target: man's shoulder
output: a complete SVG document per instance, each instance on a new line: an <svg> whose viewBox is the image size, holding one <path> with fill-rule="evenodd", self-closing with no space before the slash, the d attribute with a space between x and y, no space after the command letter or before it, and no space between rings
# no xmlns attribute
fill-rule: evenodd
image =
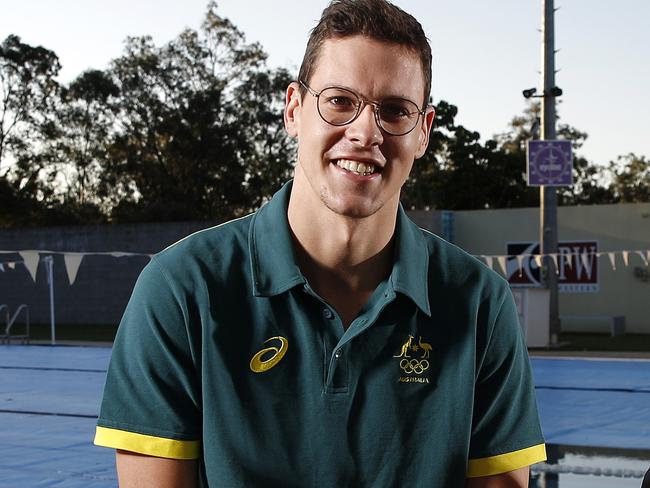
<svg viewBox="0 0 650 488"><path fill-rule="evenodd" d="M239 259L248 252L248 235L253 213L212 227L197 231L177 241L155 255L154 259L163 268L173 271L180 267L187 269L202 263L221 263L228 262L234 259Z"/></svg>
<svg viewBox="0 0 650 488"><path fill-rule="evenodd" d="M428 248L429 258L429 273L439 279L443 280L447 286L473 284L494 289L507 289L508 283L501 275L489 267L485 263L458 246L423 228L419 228Z"/></svg>

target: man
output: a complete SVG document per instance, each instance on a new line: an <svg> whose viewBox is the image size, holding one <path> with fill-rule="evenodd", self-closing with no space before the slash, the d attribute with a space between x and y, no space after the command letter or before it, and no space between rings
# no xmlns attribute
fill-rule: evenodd
<svg viewBox="0 0 650 488"><path fill-rule="evenodd" d="M297 82L291 83L286 92L285 126L299 142L294 178L255 214L190 236L157 255L140 276L116 338L95 443L118 449L117 464L121 486L190 487L200 481L203 486L317 487L495 487L528 486L528 466L545 458L526 352L508 284L476 260L410 222L399 204L400 191L414 162L426 149L435 111L429 106L431 51L418 21L384 0L334 0L312 32Z"/></svg>

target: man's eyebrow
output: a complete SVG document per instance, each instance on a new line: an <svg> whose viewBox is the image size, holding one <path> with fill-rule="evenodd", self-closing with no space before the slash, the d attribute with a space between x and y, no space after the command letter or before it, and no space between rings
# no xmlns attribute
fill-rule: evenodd
<svg viewBox="0 0 650 488"><path fill-rule="evenodd" d="M405 100L410 101L417 104L409 96L402 94L389 94L376 99L368 96L361 92L357 89L342 83L324 83L322 88L316 91L321 91L327 88L337 87L338 88L343 88L353 92L369 100L374 101L380 101L388 99L401 99Z"/></svg>

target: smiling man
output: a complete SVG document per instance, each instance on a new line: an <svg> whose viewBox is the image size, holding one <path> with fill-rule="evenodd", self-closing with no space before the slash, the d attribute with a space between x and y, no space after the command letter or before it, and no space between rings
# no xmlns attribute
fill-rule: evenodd
<svg viewBox="0 0 650 488"><path fill-rule="evenodd" d="M412 224L399 204L400 191L414 163L426 150L435 111L428 104L431 80L431 50L419 22L385 0L342 0L332 2L311 34L298 79L286 89L285 129L299 141L295 177L253 215L190 236L157 255L141 274L119 329L109 370L95 443L116 449L120 486L339 487L519 487L528 485L528 465L545 459L528 360L511 294L504 280L462 251Z"/></svg>

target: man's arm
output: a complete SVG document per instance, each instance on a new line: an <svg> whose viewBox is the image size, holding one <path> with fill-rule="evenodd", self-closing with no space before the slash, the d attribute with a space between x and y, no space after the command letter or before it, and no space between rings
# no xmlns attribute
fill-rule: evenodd
<svg viewBox="0 0 650 488"><path fill-rule="evenodd" d="M465 488L527 488L529 485L529 467L527 466L522 468L512 471L496 475L471 478L467 478Z"/></svg>
<svg viewBox="0 0 650 488"><path fill-rule="evenodd" d="M162 488L192 488L197 486L197 460L184 460L163 458L144 455L127 451L116 450L116 462L119 486L121 488L147 488L151 487Z"/></svg>

